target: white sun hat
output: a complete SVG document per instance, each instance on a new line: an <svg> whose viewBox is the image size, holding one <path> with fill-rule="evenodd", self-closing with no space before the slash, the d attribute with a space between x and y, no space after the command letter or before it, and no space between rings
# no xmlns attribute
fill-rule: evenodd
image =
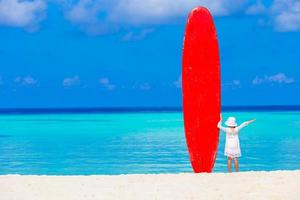
<svg viewBox="0 0 300 200"><path fill-rule="evenodd" d="M237 126L236 120L235 117L228 117L227 122L226 120L225 125L230 126L230 127Z"/></svg>

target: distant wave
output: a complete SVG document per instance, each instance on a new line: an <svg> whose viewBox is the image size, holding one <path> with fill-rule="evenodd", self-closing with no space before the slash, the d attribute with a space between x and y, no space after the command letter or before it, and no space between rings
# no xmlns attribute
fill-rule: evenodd
<svg viewBox="0 0 300 200"><path fill-rule="evenodd" d="M222 109L224 111L260 111L264 112L265 111L300 111L300 105L254 105L256 106L250 105L252 106L223 106Z"/></svg>
<svg viewBox="0 0 300 200"><path fill-rule="evenodd" d="M149 112L181 112L183 108L179 107L110 107L100 108L94 107L96 108L0 108L0 114L65 114L63 113L70 114L77 113L81 114L88 113L133 113L144 112L142 113Z"/></svg>

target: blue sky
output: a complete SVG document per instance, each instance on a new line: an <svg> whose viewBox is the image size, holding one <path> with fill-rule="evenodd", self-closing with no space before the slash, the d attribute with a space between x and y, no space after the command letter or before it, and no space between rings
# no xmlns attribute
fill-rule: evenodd
<svg viewBox="0 0 300 200"><path fill-rule="evenodd" d="M222 105L283 105L300 104L300 2L296 0L269 0L265 1L235 0L211 1L203 0L44 0L0 0L0 108L19 107L94 107L131 106L181 106L181 58L183 37L186 17L190 9L198 5L207 6L213 14L218 34L221 58L222 88Z"/></svg>

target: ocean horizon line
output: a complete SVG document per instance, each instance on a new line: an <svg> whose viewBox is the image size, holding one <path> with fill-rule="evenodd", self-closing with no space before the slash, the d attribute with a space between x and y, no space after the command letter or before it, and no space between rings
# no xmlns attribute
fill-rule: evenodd
<svg viewBox="0 0 300 200"><path fill-rule="evenodd" d="M88 113L123 113L146 112L182 112L182 106L172 106L150 107L142 106L140 107L65 107L33 108L0 108L0 114L62 114L83 113L81 114ZM300 111L300 105L237 105L233 106L231 105L229 106L222 106L222 111L228 112L251 111L261 112L268 111Z"/></svg>

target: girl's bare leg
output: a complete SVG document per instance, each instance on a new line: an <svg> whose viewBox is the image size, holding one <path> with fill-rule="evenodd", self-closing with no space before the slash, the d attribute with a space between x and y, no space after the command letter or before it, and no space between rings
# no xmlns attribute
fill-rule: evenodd
<svg viewBox="0 0 300 200"><path fill-rule="evenodd" d="M231 172L232 171L231 160L232 160L229 156L228 159L228 172Z"/></svg>
<svg viewBox="0 0 300 200"><path fill-rule="evenodd" d="M235 171L238 172L239 170L238 162L238 158L234 158L234 163Z"/></svg>

